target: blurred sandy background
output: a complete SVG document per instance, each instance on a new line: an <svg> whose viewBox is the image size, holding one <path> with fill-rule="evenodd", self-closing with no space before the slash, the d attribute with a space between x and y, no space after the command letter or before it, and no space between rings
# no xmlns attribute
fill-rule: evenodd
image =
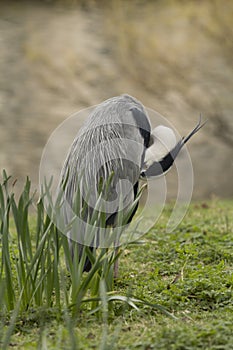
<svg viewBox="0 0 233 350"><path fill-rule="evenodd" d="M185 135L195 124L201 112L208 123L205 127L190 143L188 147L193 163L195 179L194 198L206 198L215 195L221 197L233 197L233 12L233 2L216 0L190 1L173 0L141 1L120 0L98 1L0 1L0 170L5 169L22 183L27 175L31 177L34 187L37 186L40 157L49 135L69 115L83 108L91 106L113 96L125 93L135 96L146 106L156 110L174 124L181 135Z"/></svg>

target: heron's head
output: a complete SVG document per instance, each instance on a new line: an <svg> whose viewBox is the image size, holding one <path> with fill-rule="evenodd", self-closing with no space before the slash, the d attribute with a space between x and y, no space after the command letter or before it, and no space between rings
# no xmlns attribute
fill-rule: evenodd
<svg viewBox="0 0 233 350"><path fill-rule="evenodd" d="M150 140L150 145L148 149L147 149L145 153L144 164L144 168L146 169L156 161L158 162L159 161L176 146L176 138L175 134L172 129L165 126L159 125L159 126L152 130Z"/></svg>
<svg viewBox="0 0 233 350"><path fill-rule="evenodd" d="M195 128L185 137L181 139L177 143L175 134L173 130L167 127L161 125L155 128L151 133L150 142L150 146L146 149L143 166L141 174L141 178L148 178L158 176L163 174L169 170L174 162L175 159L184 145L205 123L201 123L201 115L200 119Z"/></svg>

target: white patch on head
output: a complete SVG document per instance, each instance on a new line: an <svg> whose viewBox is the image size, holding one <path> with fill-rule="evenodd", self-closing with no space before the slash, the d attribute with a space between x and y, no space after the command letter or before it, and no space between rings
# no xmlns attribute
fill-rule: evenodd
<svg viewBox="0 0 233 350"><path fill-rule="evenodd" d="M151 146L147 149L145 153L144 168L147 169L152 163L156 161L160 161L163 157L175 147L176 143L176 138L175 134L172 129L161 125L160 125L151 131L151 139L153 142Z"/></svg>

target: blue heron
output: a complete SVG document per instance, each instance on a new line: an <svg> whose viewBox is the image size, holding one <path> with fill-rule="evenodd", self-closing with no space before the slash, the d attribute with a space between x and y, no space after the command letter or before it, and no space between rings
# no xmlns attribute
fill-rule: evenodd
<svg viewBox="0 0 233 350"><path fill-rule="evenodd" d="M182 147L203 125L200 120L196 126L188 135L177 142L174 132L165 126L159 126L152 130L149 117L143 105L136 99L128 95L121 95L107 100L97 106L90 114L85 123L76 136L67 155L61 174L61 178L64 184L63 189L66 200L72 207L78 186L81 186L81 194L96 191L101 181L103 190L105 184L111 175L111 181L107 191L107 201L114 202L119 195L119 190L123 203L123 208L129 208L138 194L139 188L139 180L161 175L169 170ZM98 197L94 196L91 204L83 198L81 202L81 210L85 211L84 219L90 218L93 213L93 208ZM115 205L114 210L107 211L105 218L104 226L113 227L116 223L119 206ZM71 253L73 257L75 245L78 245L80 257L84 249L81 243L68 238ZM84 267L84 271L89 271L92 265L87 257ZM124 187L124 181L120 189L118 185L121 179L132 185ZM127 221L130 223L137 209L137 204ZM83 173L86 181L77 181Z"/></svg>

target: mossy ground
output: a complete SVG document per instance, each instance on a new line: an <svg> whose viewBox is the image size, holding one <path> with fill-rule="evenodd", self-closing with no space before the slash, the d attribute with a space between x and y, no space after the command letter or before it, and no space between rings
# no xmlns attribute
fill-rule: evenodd
<svg viewBox="0 0 233 350"><path fill-rule="evenodd" d="M169 206L164 212L160 221L143 239L143 244L131 244L121 256L120 263L119 277L115 283L115 290L121 293L130 294L154 304L162 305L177 318L173 319L161 312L144 305L138 305L139 311L130 308L122 303L114 303L114 310L109 311L107 317L99 318L82 313L78 319L72 320L66 313L62 314L55 309L35 309L20 315L17 321L15 330L10 342L10 347L16 349L151 349L232 349L233 339L233 297L232 293L233 281L233 202L214 200L209 202L192 204L184 220L174 232L169 234L165 232L166 221L170 211Z"/></svg>

